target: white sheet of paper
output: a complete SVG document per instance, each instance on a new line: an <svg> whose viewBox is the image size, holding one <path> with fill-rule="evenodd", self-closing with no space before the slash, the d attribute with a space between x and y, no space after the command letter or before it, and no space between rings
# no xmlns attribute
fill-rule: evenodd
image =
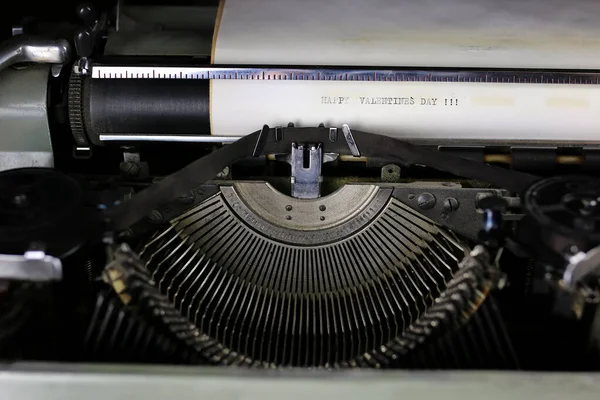
<svg viewBox="0 0 600 400"><path fill-rule="evenodd" d="M241 135L258 130L262 125L285 126L291 121L298 126L317 126L320 122L330 127L348 124L351 128L411 139L449 139L583 141L600 141L600 102L599 89L594 85L510 84L487 83L381 82L216 80L212 82L211 123L214 136Z"/></svg>
<svg viewBox="0 0 600 400"><path fill-rule="evenodd" d="M316 0L225 0L214 43L213 63L220 64L236 63L263 64L451 67L600 69L600 0Z"/></svg>
<svg viewBox="0 0 600 400"><path fill-rule="evenodd" d="M221 6L221 16L214 40L213 62L218 64L392 66L523 68L600 68L600 0L398 0L227 0ZM257 130L265 123L274 126L293 122L300 126L348 124L354 128L406 138L431 139L527 140L600 142L600 85L494 84L403 82L255 81L215 81L211 83L211 126L213 135L240 135Z"/></svg>

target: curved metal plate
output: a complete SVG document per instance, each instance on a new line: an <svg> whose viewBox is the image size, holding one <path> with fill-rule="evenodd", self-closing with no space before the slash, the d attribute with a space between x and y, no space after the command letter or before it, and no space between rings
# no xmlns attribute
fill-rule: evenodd
<svg viewBox="0 0 600 400"><path fill-rule="evenodd" d="M265 183L241 183L234 186L225 186L220 188L225 200L234 213L251 227L265 236L281 242L300 245L320 245L330 243L348 236L365 227L385 208L392 193L392 189L382 188L372 185L347 185L329 196L313 200L295 199L281 194Z"/></svg>

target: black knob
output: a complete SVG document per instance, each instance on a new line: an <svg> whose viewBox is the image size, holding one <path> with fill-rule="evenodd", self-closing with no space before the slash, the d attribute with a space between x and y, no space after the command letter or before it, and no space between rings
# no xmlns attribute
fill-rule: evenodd
<svg viewBox="0 0 600 400"><path fill-rule="evenodd" d="M81 57L90 57L93 52L93 37L91 29L87 28L77 28L75 32L74 42L77 53Z"/></svg>
<svg viewBox="0 0 600 400"><path fill-rule="evenodd" d="M97 14L93 6L89 3L85 3L78 6L76 11L79 18L84 22L85 26L92 28L96 23L98 19Z"/></svg>

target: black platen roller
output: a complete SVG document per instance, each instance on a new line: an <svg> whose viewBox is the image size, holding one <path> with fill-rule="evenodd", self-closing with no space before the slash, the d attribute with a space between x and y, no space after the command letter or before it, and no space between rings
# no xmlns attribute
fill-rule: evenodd
<svg viewBox="0 0 600 400"><path fill-rule="evenodd" d="M70 113L81 113L85 134L93 144L100 145L100 134L193 134L197 135L210 134L209 109L209 80L142 79L83 79L80 93L70 93Z"/></svg>

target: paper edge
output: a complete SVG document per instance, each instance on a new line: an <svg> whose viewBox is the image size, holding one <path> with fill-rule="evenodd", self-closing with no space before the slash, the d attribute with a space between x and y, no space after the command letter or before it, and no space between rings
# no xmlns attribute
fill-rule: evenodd
<svg viewBox="0 0 600 400"><path fill-rule="evenodd" d="M211 64L214 64L215 58L216 47L218 36L223 15L225 4L225 0L220 0L217 12L213 34L212 40L211 59Z"/></svg>

